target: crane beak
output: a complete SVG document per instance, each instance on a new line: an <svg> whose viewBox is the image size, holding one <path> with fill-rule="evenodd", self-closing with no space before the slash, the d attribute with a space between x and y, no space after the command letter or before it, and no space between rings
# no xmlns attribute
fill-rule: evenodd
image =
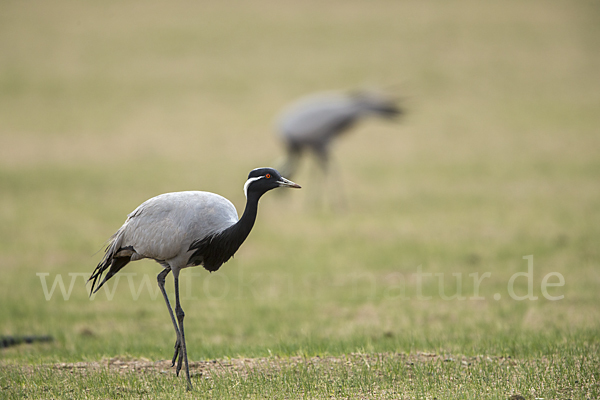
<svg viewBox="0 0 600 400"><path fill-rule="evenodd" d="M301 188L301 186L285 178L281 177L277 182L278 183L280 187Z"/></svg>

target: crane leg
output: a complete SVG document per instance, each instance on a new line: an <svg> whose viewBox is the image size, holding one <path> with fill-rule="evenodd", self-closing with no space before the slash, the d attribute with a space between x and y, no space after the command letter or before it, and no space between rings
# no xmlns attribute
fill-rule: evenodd
<svg viewBox="0 0 600 400"><path fill-rule="evenodd" d="M326 186L328 188L331 190L331 194L332 206L338 211L347 209L347 205L346 196L343 183L343 177L341 171L339 167L340 164L334 159L329 161L328 173L325 179L327 179Z"/></svg>
<svg viewBox="0 0 600 400"><path fill-rule="evenodd" d="M314 178L314 181L311 189L308 195L308 203L310 207L316 210L326 206L326 200L325 196L327 191L326 180L328 165L328 157L325 149L319 147L317 148L311 148L314 159L310 164L311 174Z"/></svg>
<svg viewBox="0 0 600 400"><path fill-rule="evenodd" d="M174 277L175 287L176 304L175 311L179 325L180 341L180 349L181 353L179 356L177 367L177 376L180 371L182 366L182 357L185 364L185 369L188 386L188 390L192 390L192 386L189 372L189 368L186 345L184 331L184 325L183 323L185 314L180 304L179 287L179 270L175 269L173 272Z"/></svg>
<svg viewBox="0 0 600 400"><path fill-rule="evenodd" d="M164 298L171 318L176 333L177 341L176 339L175 350L174 355L172 361L172 366L174 366L180 351L181 344L180 338L180 334L176 319L171 306L164 286L165 284L165 279L171 270L171 268L167 266L163 265L164 269L158 274L157 279L158 284Z"/></svg>

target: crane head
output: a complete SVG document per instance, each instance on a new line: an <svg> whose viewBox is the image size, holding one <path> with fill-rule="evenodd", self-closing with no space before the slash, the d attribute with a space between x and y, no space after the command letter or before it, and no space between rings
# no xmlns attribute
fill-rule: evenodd
<svg viewBox="0 0 600 400"><path fill-rule="evenodd" d="M375 114L390 118L402 115L404 111L399 107L397 99L379 92L370 90L369 91L365 90L352 93L352 96L357 103L361 106L361 108Z"/></svg>
<svg viewBox="0 0 600 400"><path fill-rule="evenodd" d="M301 186L285 178L276 170L272 168L256 168L249 173L248 178L244 186L244 190L246 197L251 193L261 196L268 191L280 187L301 188Z"/></svg>

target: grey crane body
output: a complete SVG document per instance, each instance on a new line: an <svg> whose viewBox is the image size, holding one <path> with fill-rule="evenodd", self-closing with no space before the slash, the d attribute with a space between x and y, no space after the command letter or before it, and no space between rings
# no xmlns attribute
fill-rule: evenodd
<svg viewBox="0 0 600 400"><path fill-rule="evenodd" d="M146 258L153 259L163 264L180 269L201 264L189 259L193 252L190 248L193 242L215 235L225 230L238 222L238 214L233 204L225 198L214 193L199 191L185 191L162 194L147 200L129 214L124 224L112 237L101 265L120 259L129 259L126 261L134 261ZM117 272L111 269L97 289Z"/></svg>
<svg viewBox="0 0 600 400"><path fill-rule="evenodd" d="M280 123L280 133L289 146L296 147L310 147L315 148L327 145L332 138L348 129L367 111L351 98L339 95L320 95L301 100L282 116Z"/></svg>
<svg viewBox="0 0 600 400"><path fill-rule="evenodd" d="M177 375L185 362L188 389L192 387L190 378L183 325L184 313L180 305L178 279L180 270L187 267L202 265L209 271L215 271L235 253L250 233L255 221L260 197L269 190L279 187L290 187L299 188L300 186L284 178L273 168L259 168L251 171L244 187L247 200L243 215L239 219L234 205L227 199L214 193L199 191L188 191L162 194L146 201L129 214L125 222L110 239L104 256L90 277L91 285L91 292L97 292L102 285L130 262L145 258L154 259L164 268L157 277L158 284L167 305L177 337L173 359L173 366L177 360ZM174 314L164 287L166 277L172 270L175 283L176 309ZM104 279L98 283L104 273Z"/></svg>
<svg viewBox="0 0 600 400"><path fill-rule="evenodd" d="M314 95L300 100L288 108L279 119L278 130L286 148L287 158L284 165L281 169L286 176L292 176L295 172L300 155L306 150L311 151L317 155L323 169L327 167L330 143L337 136L347 131L359 120L369 115L377 115L387 117L393 117L403 112L390 100L381 95L367 92L359 92L350 94L332 93Z"/></svg>

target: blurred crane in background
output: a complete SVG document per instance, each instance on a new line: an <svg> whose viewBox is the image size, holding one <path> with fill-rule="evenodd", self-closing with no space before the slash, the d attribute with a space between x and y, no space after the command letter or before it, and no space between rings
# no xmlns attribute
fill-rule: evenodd
<svg viewBox="0 0 600 400"><path fill-rule="evenodd" d="M333 139L349 130L362 118L372 115L391 118L401 115L403 111L394 99L379 92L366 90L347 93L319 93L301 99L289 107L280 117L277 128L286 150L286 157L279 169L284 176L292 177L297 170L300 158L306 152L312 152L316 157L319 166L324 173L328 172L330 157L330 149Z"/></svg>

